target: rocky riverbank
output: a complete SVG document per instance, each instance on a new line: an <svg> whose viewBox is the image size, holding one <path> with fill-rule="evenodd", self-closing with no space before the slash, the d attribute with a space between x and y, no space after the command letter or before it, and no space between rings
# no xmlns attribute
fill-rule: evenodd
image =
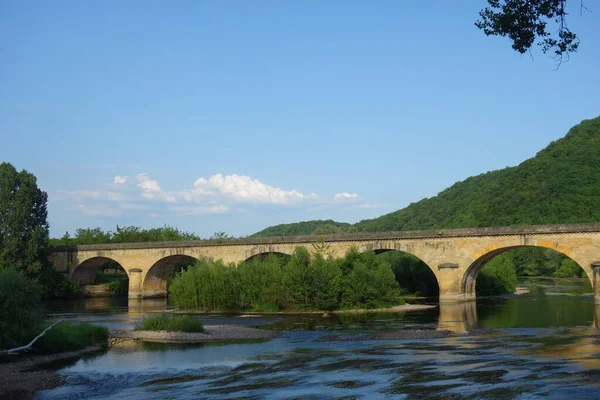
<svg viewBox="0 0 600 400"><path fill-rule="evenodd" d="M30 399L36 391L53 388L63 384L64 378L54 370L46 368L47 364L58 361L78 358L85 354L94 352L100 350L101 346L92 346L81 350L63 353L48 355L16 356L15 360L5 359L0 363L0 399Z"/></svg>
<svg viewBox="0 0 600 400"><path fill-rule="evenodd" d="M282 336L282 332L278 331L257 329L245 326L233 325L207 325L204 332L185 332L151 331L119 330L111 331L111 335L116 338L136 339L146 341L169 343L197 343L217 341L271 339Z"/></svg>

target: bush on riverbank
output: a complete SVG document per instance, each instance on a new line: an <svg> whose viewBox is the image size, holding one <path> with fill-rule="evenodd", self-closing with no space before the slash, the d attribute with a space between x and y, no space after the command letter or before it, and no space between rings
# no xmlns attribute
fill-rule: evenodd
<svg viewBox="0 0 600 400"><path fill-rule="evenodd" d="M91 346L98 345L106 345L108 337L108 329L103 326L99 326L88 323L83 323L73 324L64 322L56 325L34 344L33 349L39 353L46 354L64 352L78 350Z"/></svg>
<svg viewBox="0 0 600 400"><path fill-rule="evenodd" d="M0 349L7 349L17 347L24 344L24 339L30 337L32 338L40 332L39 327L43 321L44 315L43 308L41 302L41 290L34 282L30 281L17 271L12 269L0 270Z"/></svg>
<svg viewBox="0 0 600 400"><path fill-rule="evenodd" d="M204 328L203 325L199 319L186 315L179 315L163 313L161 314L153 315L144 319L140 324L135 327L135 330L142 331L171 331L194 332L204 332Z"/></svg>
<svg viewBox="0 0 600 400"><path fill-rule="evenodd" d="M41 301L42 291L36 283L29 280L15 270L11 269L0 270L0 349L8 349L26 345L50 325L44 322L44 310ZM88 323L76 324L59 323L33 344L33 351L45 354L76 350L93 345L106 343L108 331L105 327L92 325Z"/></svg>
<svg viewBox="0 0 600 400"><path fill-rule="evenodd" d="M46 299L71 299L81 297L82 293L82 290L78 281L73 279L70 279L48 266L42 268L40 275L37 280L38 283L42 290L42 297Z"/></svg>
<svg viewBox="0 0 600 400"><path fill-rule="evenodd" d="M491 296L515 293L518 283L515 266L510 255L503 253L494 258L485 265L477 277L476 286L476 292L478 296Z"/></svg>
<svg viewBox="0 0 600 400"><path fill-rule="evenodd" d="M170 295L176 307L184 309L205 309L224 311L252 310L257 311L298 311L321 310L327 311L343 308L381 308L399 304L401 293L390 264L383 259L376 257L374 252L361 253L354 249L349 251L344 258L326 257L319 253L313 254L303 247L298 247L287 261L283 257L269 256L262 259L258 258L235 265L207 259L199 260L196 264L177 274L171 279L169 287Z"/></svg>

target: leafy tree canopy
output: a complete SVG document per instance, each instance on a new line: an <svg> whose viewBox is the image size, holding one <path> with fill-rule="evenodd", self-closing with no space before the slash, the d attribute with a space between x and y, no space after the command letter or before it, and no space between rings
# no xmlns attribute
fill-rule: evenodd
<svg viewBox="0 0 600 400"><path fill-rule="evenodd" d="M566 18L568 14L566 8L567 0L488 0L488 6L479 12L481 19L474 24L487 35L508 37L512 42L512 48L520 53L524 53L530 50L537 40L537 45L541 47L543 53L552 53L557 60L562 61L563 56L576 52L579 46L579 40L576 34L567 27ZM586 7L581 0L580 6L582 10Z"/></svg>
<svg viewBox="0 0 600 400"><path fill-rule="evenodd" d="M24 170L18 172L12 164L4 162L0 166L0 269L9 268L15 268L32 277L36 276L41 270L43 265L47 264L46 253L48 245L48 237L49 225L47 221L47 193L38 188L36 177L32 174Z"/></svg>
<svg viewBox="0 0 600 400"><path fill-rule="evenodd" d="M179 229L166 225L160 228L144 229L140 227L132 226L121 227L117 225L115 232L109 230L105 231L100 228L78 228L72 237L67 231L61 239L51 239L50 244L54 246L63 245L74 245L119 243L140 242L153 242L170 241L193 240L199 240L200 237L192 233L181 231Z"/></svg>
<svg viewBox="0 0 600 400"><path fill-rule="evenodd" d="M251 237L291 236L334 233L343 232L354 231L351 224L329 220L313 220L311 221L301 222L289 224L282 224L270 227L251 235ZM335 228L338 230L334 232Z"/></svg>

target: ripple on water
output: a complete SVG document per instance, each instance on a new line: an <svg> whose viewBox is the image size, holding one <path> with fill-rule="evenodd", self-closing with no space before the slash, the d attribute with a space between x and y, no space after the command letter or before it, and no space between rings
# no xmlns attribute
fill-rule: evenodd
<svg viewBox="0 0 600 400"><path fill-rule="evenodd" d="M384 338L392 331L412 326L422 329L436 329L437 323L431 313L406 315L366 317L362 319L319 320L284 318L280 324L303 322L311 330L286 332L285 337L266 342L194 346L166 346L131 343L118 346L99 356L60 368L66 379L66 386L37 393L38 399L162 399L167 397L181 399L351 399L355 398L462 399L507 399L562 398L585 399L600 398L600 333L592 328L575 326L586 322L569 318L567 327L551 328L534 328L521 316L518 323L508 313L506 319L493 319L494 306L488 304L480 314L479 327L491 326L495 329L478 329L475 335L459 335L449 338L358 341L360 335ZM127 322L127 316L99 318L111 324ZM559 302L536 302L536 307L553 307ZM322 339L333 333L343 341ZM504 308L514 312L523 313L523 308ZM514 305L516 300L512 301L498 306ZM579 305L578 300L574 299L568 304ZM260 323L268 323L270 318L264 317ZM564 321L556 318L549 322Z"/></svg>

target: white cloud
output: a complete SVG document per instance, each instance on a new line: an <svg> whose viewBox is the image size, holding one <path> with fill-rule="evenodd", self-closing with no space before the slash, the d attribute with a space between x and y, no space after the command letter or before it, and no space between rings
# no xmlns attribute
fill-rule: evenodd
<svg viewBox="0 0 600 400"><path fill-rule="evenodd" d="M114 177L113 183L116 184L125 184L128 180L128 176L120 176L118 175Z"/></svg>
<svg viewBox="0 0 600 400"><path fill-rule="evenodd" d="M352 200L356 200L360 198L360 196L356 193L352 193L344 192L342 193L338 193L334 195L334 200L341 201Z"/></svg>
<svg viewBox="0 0 600 400"><path fill-rule="evenodd" d="M208 179L202 178L197 179L194 185L194 190L204 194L212 194L211 188L218 193L232 199L240 201L283 205L295 203L318 198L316 194L312 193L307 195L295 190L286 190L268 185L260 181L244 175L228 175L216 174Z"/></svg>
<svg viewBox="0 0 600 400"><path fill-rule="evenodd" d="M184 215L189 215L212 214L220 214L228 212L229 208L223 205L216 205L214 206L199 206L195 207L183 206L171 207L170 210Z"/></svg>
<svg viewBox="0 0 600 400"><path fill-rule="evenodd" d="M155 193L161 192L161 189L158 183L158 181L150 179L148 174L146 173L141 173L136 176L137 181L139 182L137 186L143 190L141 191Z"/></svg>
<svg viewBox="0 0 600 400"><path fill-rule="evenodd" d="M381 206L365 204L365 200L355 192L343 192L322 198L313 193L304 193L295 189L286 189L270 185L245 175L229 174L231 175L217 174L207 177L200 177L190 186L171 191L163 189L158 181L150 177L148 173L140 173L131 177L119 175L113 177L113 183L107 185L112 189L59 191L55 198L63 199L66 206L77 210L87 216L97 216L144 215L156 218L165 218L173 214L192 216L208 214L220 214L234 212L248 212L239 206L243 204L261 204L279 206L303 204L309 208L323 210L334 207L355 208L372 208Z"/></svg>
<svg viewBox="0 0 600 400"><path fill-rule="evenodd" d="M142 190L141 196L146 199L151 200L161 200L167 202L173 203L177 202L176 194L169 192L163 192L157 180L150 179L149 175L146 173L141 173L135 176L138 182L137 186Z"/></svg>

